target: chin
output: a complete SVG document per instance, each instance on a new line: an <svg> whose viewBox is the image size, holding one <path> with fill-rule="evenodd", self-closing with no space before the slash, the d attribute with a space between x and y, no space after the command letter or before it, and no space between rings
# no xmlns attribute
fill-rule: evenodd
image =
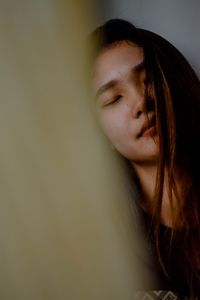
<svg viewBox="0 0 200 300"><path fill-rule="evenodd" d="M159 156L159 152L157 148L153 150L155 151L151 151L145 152L147 151L142 152L135 154L137 153L129 153L126 155L122 155L130 161L133 162L140 164L157 164Z"/></svg>
<svg viewBox="0 0 200 300"><path fill-rule="evenodd" d="M151 140L151 141L143 143L138 144L136 148L134 144L133 146L131 143L130 147L124 148L120 148L116 147L116 150L125 158L132 162L137 162L141 164L157 163L158 162L159 154L159 148L155 141Z"/></svg>
<svg viewBox="0 0 200 300"><path fill-rule="evenodd" d="M152 157L144 158L145 157L141 158L137 158L129 159L129 161L136 165L151 166L156 166L158 162L158 157L156 156L153 157L152 155Z"/></svg>

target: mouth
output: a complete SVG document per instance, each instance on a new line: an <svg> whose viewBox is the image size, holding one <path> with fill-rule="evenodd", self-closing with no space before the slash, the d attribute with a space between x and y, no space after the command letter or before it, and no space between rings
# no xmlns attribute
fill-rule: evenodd
<svg viewBox="0 0 200 300"><path fill-rule="evenodd" d="M157 133L156 120L155 116L150 120L146 121L143 126L141 130L138 135L138 138L143 137L152 137L156 135Z"/></svg>

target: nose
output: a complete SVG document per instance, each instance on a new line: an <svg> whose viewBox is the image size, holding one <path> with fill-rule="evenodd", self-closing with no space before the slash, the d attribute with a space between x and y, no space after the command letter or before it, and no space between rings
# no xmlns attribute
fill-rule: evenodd
<svg viewBox="0 0 200 300"><path fill-rule="evenodd" d="M134 93L130 93L131 111L132 117L135 118L139 118L144 114L146 114L150 112L155 112L155 102L153 98L146 95L145 94L144 92L139 92L141 91L135 92L134 90Z"/></svg>
<svg viewBox="0 0 200 300"><path fill-rule="evenodd" d="M140 98L142 99L137 99L137 101L135 105L133 107L132 114L134 118L138 118L143 114L147 112L146 109L145 100L144 102L144 97Z"/></svg>
<svg viewBox="0 0 200 300"><path fill-rule="evenodd" d="M129 100L131 104L131 113L133 118L138 118L145 113L147 113L147 104L144 93L139 91L136 91L134 88L131 92L130 90L129 98L130 96Z"/></svg>

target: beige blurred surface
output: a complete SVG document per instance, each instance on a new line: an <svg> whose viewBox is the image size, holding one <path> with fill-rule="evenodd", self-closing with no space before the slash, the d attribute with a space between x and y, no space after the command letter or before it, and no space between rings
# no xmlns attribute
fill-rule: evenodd
<svg viewBox="0 0 200 300"><path fill-rule="evenodd" d="M129 221L127 203L123 188L118 188L122 180L120 169L103 144L93 122L88 106L89 102L85 86L86 74L85 35L89 32L94 12L89 10L90 4L85 1L16 1L1 1L0 20L0 137L1 144L0 149L0 299L69 299L73 300L94 299L132 299L135 283L141 280L142 270L136 263L133 254L134 239Z"/></svg>

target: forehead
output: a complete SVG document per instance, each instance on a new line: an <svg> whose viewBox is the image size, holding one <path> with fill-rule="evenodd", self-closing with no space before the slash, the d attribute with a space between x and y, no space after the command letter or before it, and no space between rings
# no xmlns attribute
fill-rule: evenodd
<svg viewBox="0 0 200 300"><path fill-rule="evenodd" d="M135 44L129 42L123 41L103 50L98 56L94 65L94 88L97 89L102 85L111 80L117 80L126 76L131 72L132 68L142 62L144 58L143 49Z"/></svg>

